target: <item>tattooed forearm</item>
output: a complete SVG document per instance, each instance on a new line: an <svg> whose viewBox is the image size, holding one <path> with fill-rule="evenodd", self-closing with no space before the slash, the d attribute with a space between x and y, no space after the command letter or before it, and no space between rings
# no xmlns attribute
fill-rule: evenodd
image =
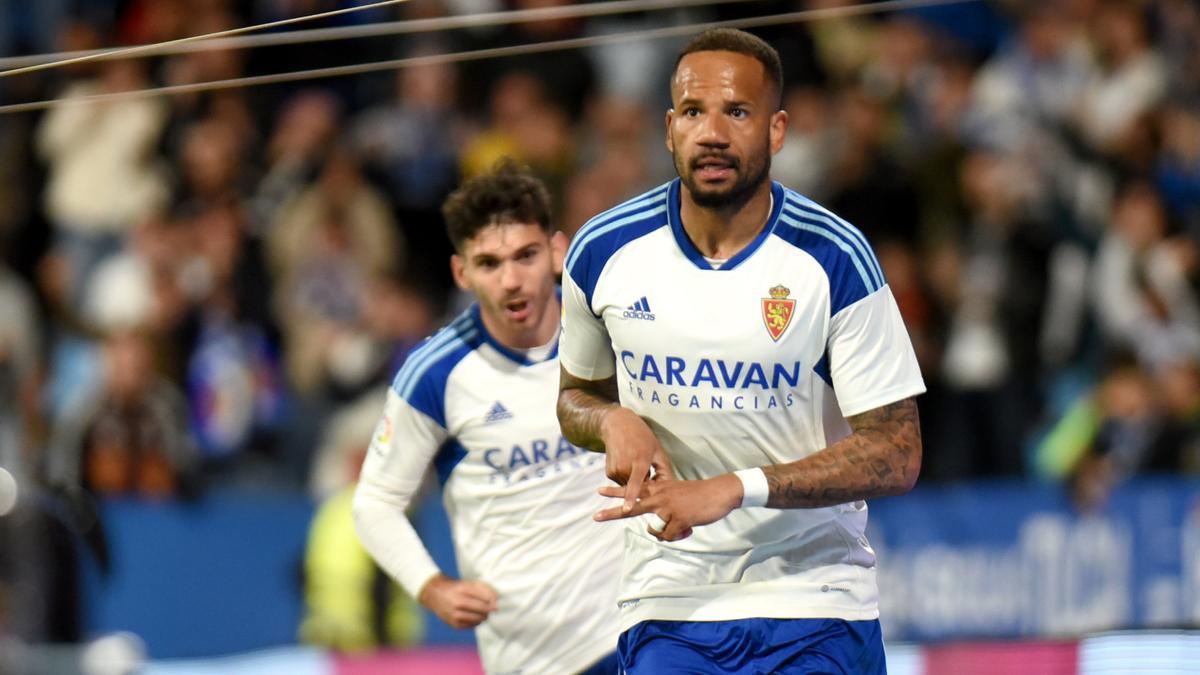
<svg viewBox="0 0 1200 675"><path fill-rule="evenodd" d="M584 380L571 375L564 369L560 369L560 391L557 404L557 414L562 431L567 440L579 447L599 452L604 452L604 444L601 438L601 425L606 415L617 407L618 393L615 377L597 381Z"/></svg>
<svg viewBox="0 0 1200 675"><path fill-rule="evenodd" d="M767 506L777 508L816 508L859 500L905 493L915 484L921 465L922 444L915 400L910 398L848 418L852 431L851 435L817 453L797 462L763 467L770 488Z"/></svg>

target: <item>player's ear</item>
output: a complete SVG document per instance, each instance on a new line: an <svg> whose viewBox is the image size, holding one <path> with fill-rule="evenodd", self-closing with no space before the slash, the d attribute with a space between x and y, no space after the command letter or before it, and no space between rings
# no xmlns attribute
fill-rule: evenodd
<svg viewBox="0 0 1200 675"><path fill-rule="evenodd" d="M463 290L471 290L470 285L465 274L465 261L459 254L452 254L450 261L452 275L457 286Z"/></svg>
<svg viewBox="0 0 1200 675"><path fill-rule="evenodd" d="M665 124L666 136L665 141L667 149L672 153L675 153L671 132L671 126L675 110L671 108L666 111L665 118Z"/></svg>
<svg viewBox="0 0 1200 675"><path fill-rule="evenodd" d="M789 119L786 110L779 110L772 114L770 121L769 132L770 150L772 155L778 153L782 148L784 144Z"/></svg>
<svg viewBox="0 0 1200 675"><path fill-rule="evenodd" d="M556 230L550 238L550 247L552 258L553 270L556 275L561 275L563 271L563 267L565 259L568 242L567 238L563 232Z"/></svg>

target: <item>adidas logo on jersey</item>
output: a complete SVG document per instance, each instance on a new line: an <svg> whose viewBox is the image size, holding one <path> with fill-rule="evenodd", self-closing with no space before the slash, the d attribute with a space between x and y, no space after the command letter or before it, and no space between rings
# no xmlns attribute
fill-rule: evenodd
<svg viewBox="0 0 1200 675"><path fill-rule="evenodd" d="M651 310L646 296L644 296L628 307L623 313L623 317L627 318L651 321L655 321L655 316Z"/></svg>
<svg viewBox="0 0 1200 675"><path fill-rule="evenodd" d="M509 411L498 401L497 401L484 418L484 424L490 424L513 418L513 414Z"/></svg>

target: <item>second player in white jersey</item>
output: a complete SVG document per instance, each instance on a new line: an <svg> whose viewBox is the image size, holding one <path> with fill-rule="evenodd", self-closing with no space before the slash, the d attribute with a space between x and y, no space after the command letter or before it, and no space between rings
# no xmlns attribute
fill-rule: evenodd
<svg viewBox="0 0 1200 675"><path fill-rule="evenodd" d="M614 602L620 526L591 524L591 513L604 506L594 487L603 481L603 456L573 447L561 437L554 414L559 369L553 350L536 362L490 339L475 307L412 353L389 392L385 412L374 437L359 488L359 505L372 501L401 515L430 463L435 466L453 533L459 572L463 578L484 581L497 591L498 607L475 629L482 659L488 672L555 673L583 669L614 649L616 636ZM402 562L393 567L394 575L413 596L439 571L414 533L386 542Z"/></svg>
<svg viewBox="0 0 1200 675"><path fill-rule="evenodd" d="M545 198L533 179L509 169L465 185L458 209L474 213L474 223L456 242L455 277L478 296L478 303L411 353L391 387L365 463L354 503L359 536L377 561L410 593L456 627L475 627L481 659L488 673L553 674L581 672L614 673L617 634L616 585L621 549L621 526L595 523L590 518L605 502L594 490L604 479L604 456L577 448L562 438L555 415L558 379L557 326L560 306L553 275L561 266L562 236L549 234L545 208L527 209ZM430 465L436 468L451 526L461 581L447 578L431 558L404 514Z"/></svg>

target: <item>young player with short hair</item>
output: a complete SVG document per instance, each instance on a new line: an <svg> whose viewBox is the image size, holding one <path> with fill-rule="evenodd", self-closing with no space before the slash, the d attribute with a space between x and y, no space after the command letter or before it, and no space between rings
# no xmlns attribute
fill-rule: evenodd
<svg viewBox="0 0 1200 675"><path fill-rule="evenodd" d="M604 457L575 447L562 437L555 416L560 301L555 276L560 274L566 239L552 229L546 189L534 178L505 163L493 173L468 181L443 205L448 230L456 250L451 262L455 282L478 298L468 310L413 351L396 376L362 470L353 510L359 535L370 554L410 593L454 628L474 627L482 662L488 673L616 673L616 620L615 591L622 547L622 527L595 525L590 515L605 502L594 490L604 479ZM449 578L438 569L404 514L430 464L436 468L451 525L461 579Z"/></svg>

